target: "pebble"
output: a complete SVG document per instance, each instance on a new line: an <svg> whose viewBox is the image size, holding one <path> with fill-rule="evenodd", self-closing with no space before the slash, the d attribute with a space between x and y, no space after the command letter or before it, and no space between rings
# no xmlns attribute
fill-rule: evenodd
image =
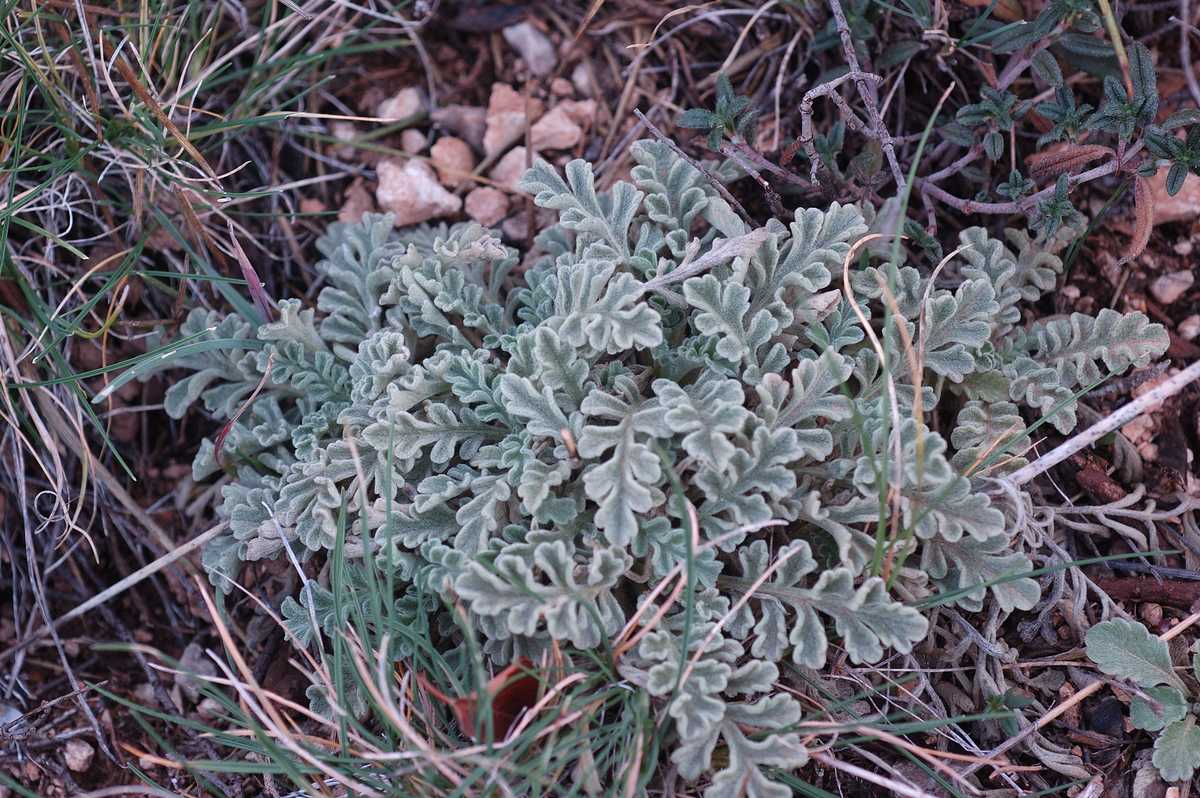
<svg viewBox="0 0 1200 798"><path fill-rule="evenodd" d="M439 183L432 167L422 160L410 159L402 163L391 158L380 162L377 168L379 183L376 193L376 200L381 210L395 214L394 226L399 227L409 226L432 219L455 214L461 209L462 200L448 191Z"/></svg>
<svg viewBox="0 0 1200 798"><path fill-rule="evenodd" d="M90 767L94 758L95 751L91 744L81 738L72 738L66 742L64 754L67 766L72 772L81 773L87 771Z"/></svg>
<svg viewBox="0 0 1200 798"><path fill-rule="evenodd" d="M485 135L487 111L482 107L454 104L441 107L432 112L431 117L436 124L468 142L477 151L483 149L483 140Z"/></svg>
<svg viewBox="0 0 1200 798"><path fill-rule="evenodd" d="M545 34L527 20L503 29L503 37L519 54L534 75L545 76L553 72L558 60L554 46Z"/></svg>
<svg viewBox="0 0 1200 798"><path fill-rule="evenodd" d="M1194 221L1200 212L1200 177L1189 173L1178 193L1171 197L1166 190L1166 180L1169 170L1161 167L1154 177L1150 178L1152 193L1154 200L1154 220L1156 225L1165 223L1181 221Z"/></svg>
<svg viewBox="0 0 1200 798"><path fill-rule="evenodd" d="M590 68L588 64L581 62L576 65L571 74L571 81L577 93L582 96L587 97L593 97L597 94L595 81Z"/></svg>
<svg viewBox="0 0 1200 798"><path fill-rule="evenodd" d="M476 163L474 153L466 141L456 137L448 136L437 139L431 150L431 162L436 169L442 184L450 188L457 187L474 170Z"/></svg>
<svg viewBox="0 0 1200 798"><path fill-rule="evenodd" d="M1178 324L1177 329L1178 334L1183 338L1187 340L1193 340L1200 336L1200 315L1193 314L1184 319Z"/></svg>
<svg viewBox="0 0 1200 798"><path fill-rule="evenodd" d="M497 189L487 186L475 188L467 194L465 200L465 210L468 216L486 227L493 227L505 217L509 209L509 201L505 193Z"/></svg>
<svg viewBox="0 0 1200 798"><path fill-rule="evenodd" d="M530 140L534 150L558 150L572 148L582 139L583 129L571 118L566 109L559 105L546 114L533 125L530 132Z"/></svg>
<svg viewBox="0 0 1200 798"><path fill-rule="evenodd" d="M421 90L414 87L406 87L393 96L381 102L376 111L376 116L389 121L400 121L421 113L424 109L424 98Z"/></svg>
<svg viewBox="0 0 1200 798"><path fill-rule="evenodd" d="M564 77L556 77L551 81L550 88L551 94L560 97L569 97L574 93L575 89L572 83Z"/></svg>
<svg viewBox="0 0 1200 798"><path fill-rule="evenodd" d="M509 192L519 192L518 183L526 169L526 147L520 146L514 148L504 155L491 171L490 176L500 187Z"/></svg>
<svg viewBox="0 0 1200 798"><path fill-rule="evenodd" d="M1158 302L1164 305L1172 304L1190 289L1196 278L1191 270L1182 270L1163 275L1154 280L1150 287L1150 292Z"/></svg>
<svg viewBox="0 0 1200 798"><path fill-rule="evenodd" d="M371 195L367 190L363 178L358 177L345 192L343 198L343 204L338 214L338 221L344 223L355 223L361 220L363 215L374 210L374 201Z"/></svg>
<svg viewBox="0 0 1200 798"><path fill-rule="evenodd" d="M350 158L356 153L356 148L348 144L357 137L357 129L352 122L345 120L335 120L331 125L331 132L335 140L347 143L334 148L334 155L339 158L346 159Z"/></svg>
<svg viewBox="0 0 1200 798"><path fill-rule="evenodd" d="M210 658L204 653L204 649L193 641L187 645L180 659L181 670L187 672L176 675L176 683L193 703L199 700L201 687L207 683L205 677L217 676L216 667Z"/></svg>
<svg viewBox="0 0 1200 798"><path fill-rule="evenodd" d="M404 130L401 136L401 147L404 152L411 154L416 154L422 152L428 144L428 139L424 133L414 128L410 128Z"/></svg>
<svg viewBox="0 0 1200 798"><path fill-rule="evenodd" d="M527 111L531 123L541 115L543 106L540 101L531 99L527 105L524 97L507 84L495 83L492 88L486 116L486 128L483 138L483 150L488 157L502 151L522 138L527 120Z"/></svg>

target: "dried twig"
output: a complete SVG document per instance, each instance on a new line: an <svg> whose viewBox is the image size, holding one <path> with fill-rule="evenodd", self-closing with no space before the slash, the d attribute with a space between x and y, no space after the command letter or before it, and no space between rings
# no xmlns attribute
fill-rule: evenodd
<svg viewBox="0 0 1200 798"><path fill-rule="evenodd" d="M1190 45L1191 23L1190 0L1179 0L1180 60L1185 79L1190 93L1196 103L1200 106L1200 85L1195 74L1191 58Z"/></svg>
<svg viewBox="0 0 1200 798"><path fill-rule="evenodd" d="M995 758L1011 749L1104 687L1107 683L1102 680L1097 680L1086 686L1061 703L1057 705L1039 719L988 753L988 758ZM1160 640L1169 641L1200 620L1200 611L1191 615L1163 634L1158 636ZM982 767L983 763L976 763L967 767L961 774L965 778Z"/></svg>
<svg viewBox="0 0 1200 798"><path fill-rule="evenodd" d="M57 629L66 623L85 614L91 610L119 595L126 590L196 550L225 530L224 522L213 527L148 564L89 599L55 620L50 626L43 626L19 642L0 652L0 662L43 637L53 629Z"/></svg>
<svg viewBox="0 0 1200 798"><path fill-rule="evenodd" d="M719 179L681 149L646 117L639 109L634 109L633 113L650 131L658 140L666 144L678 155L704 176L739 215L748 226L755 227L753 220L744 208Z"/></svg>
<svg viewBox="0 0 1200 798"><path fill-rule="evenodd" d="M1036 460L1016 471L1007 478L1014 486L1023 484L1097 441L1180 391L1189 384L1200 378L1200 362L1199 360L1146 393L1115 411L1103 419Z"/></svg>
<svg viewBox="0 0 1200 798"><path fill-rule="evenodd" d="M874 91L868 88L864 73L860 67L852 37L840 0L829 0L842 43L842 47L859 93L867 110L873 136L878 139L891 168L898 192L902 191L906 183L903 172L896 158L893 140L886 128L880 115Z"/></svg>

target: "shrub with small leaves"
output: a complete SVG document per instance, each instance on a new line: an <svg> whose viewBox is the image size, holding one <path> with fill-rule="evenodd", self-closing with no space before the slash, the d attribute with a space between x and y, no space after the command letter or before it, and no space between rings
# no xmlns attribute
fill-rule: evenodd
<svg viewBox="0 0 1200 798"><path fill-rule="evenodd" d="M1011 531L1013 509L991 486L1027 445L1027 421L1072 430L1076 393L1164 352L1167 334L1140 314L1100 313L1022 324L1021 305L1053 289L1063 265L1048 242L1014 230L1002 241L975 227L961 233L964 248L935 279L934 265L854 257L875 216L871 207L800 208L792 221L749 230L699 172L662 143L635 143L632 180L598 192L589 163L573 160L562 174L539 160L521 182L539 206L559 212L520 268L518 254L477 224L395 232L387 215L331 226L321 245L323 286L314 309L284 298L266 324L196 309L181 332L190 343L163 364L192 370L167 391L166 411L178 418L197 401L228 433L204 445L194 463L196 480L227 470L221 513L229 527L204 553L213 584L228 591L243 561L288 555L302 562L337 550L387 573L407 613L428 613L444 650L479 642L497 664L562 646L605 653L633 616L654 626L614 663L626 679L658 701L675 721L673 758L685 779L708 779L707 795L786 796L774 774L806 762L796 698L776 686L782 662L819 670L838 655L861 664L909 651L926 636L929 623L911 602L939 591L968 611L994 600L1003 611L1033 608L1040 593L1029 558ZM282 610L295 643L307 647L338 623L327 588L310 581ZM650 588L666 578L682 586L678 596L643 606ZM720 127L741 126L745 108L727 96Z"/></svg>

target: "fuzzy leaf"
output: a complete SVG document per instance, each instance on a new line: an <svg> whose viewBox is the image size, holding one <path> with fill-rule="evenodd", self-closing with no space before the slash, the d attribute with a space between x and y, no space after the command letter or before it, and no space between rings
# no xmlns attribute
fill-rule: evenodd
<svg viewBox="0 0 1200 798"><path fill-rule="evenodd" d="M1162 685L1176 685L1180 682L1175 674L1168 646L1166 642L1152 635L1142 624L1123 619L1101 622L1088 630L1085 639L1088 657L1106 674L1131 681L1140 686L1146 688Z"/></svg>
<svg viewBox="0 0 1200 798"><path fill-rule="evenodd" d="M1190 714L1183 719L1167 726L1155 739L1152 761L1165 782L1181 782L1189 780L1200 766L1200 730L1197 726L1197 716Z"/></svg>
<svg viewBox="0 0 1200 798"><path fill-rule="evenodd" d="M584 485L589 497L599 505L596 522L610 542L618 546L626 546L637 532L637 517L662 502L662 493L656 486L662 479L660 459L645 441L650 438L665 438L671 434L665 422L667 410L657 400L641 400L631 379L622 378L617 385L620 396L594 389L584 401L582 411L590 417L618 422L614 425L589 424L583 428L578 444L580 457L596 459L612 452L606 461L589 466L584 473Z"/></svg>
<svg viewBox="0 0 1200 798"><path fill-rule="evenodd" d="M455 583L455 589L476 614L499 619L511 634L532 635L543 622L550 635L584 649L596 647L607 637L616 633L624 621L624 614L611 591L629 566L629 556L616 547L596 550L585 571L574 563L573 548L559 541L536 544L529 557L524 553L500 553L490 566L477 561L470 563Z"/></svg>
<svg viewBox="0 0 1200 798"><path fill-rule="evenodd" d="M1162 730L1167 726L1183 719L1188 713L1188 702L1183 694L1175 688L1166 686L1146 688L1145 695L1132 695L1130 702L1130 718L1135 728L1153 732Z"/></svg>

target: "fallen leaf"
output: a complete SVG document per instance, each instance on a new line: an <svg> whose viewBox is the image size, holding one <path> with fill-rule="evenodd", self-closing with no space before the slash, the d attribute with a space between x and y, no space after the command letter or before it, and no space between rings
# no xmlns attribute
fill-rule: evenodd
<svg viewBox="0 0 1200 798"><path fill-rule="evenodd" d="M1114 156L1113 149L1102 145L1063 144L1044 151L1032 154L1026 157L1025 162L1032 178L1038 181L1048 178L1055 178L1061 174L1074 172L1090 163L1105 157Z"/></svg>
<svg viewBox="0 0 1200 798"><path fill-rule="evenodd" d="M491 714L491 740L504 740L519 716L536 703L541 682L534 670L534 663L526 658L520 658L489 680L484 690L490 698ZM476 691L462 698L451 698L434 687L422 674L417 674L418 681L427 692L451 708L462 732L477 742L476 732L479 728L480 697Z"/></svg>
<svg viewBox="0 0 1200 798"><path fill-rule="evenodd" d="M1149 180L1141 176L1136 176L1134 183L1135 211L1135 225L1128 252L1121 259L1122 263L1127 263L1139 257L1145 250L1154 227L1155 211L1155 201L1154 192Z"/></svg>

